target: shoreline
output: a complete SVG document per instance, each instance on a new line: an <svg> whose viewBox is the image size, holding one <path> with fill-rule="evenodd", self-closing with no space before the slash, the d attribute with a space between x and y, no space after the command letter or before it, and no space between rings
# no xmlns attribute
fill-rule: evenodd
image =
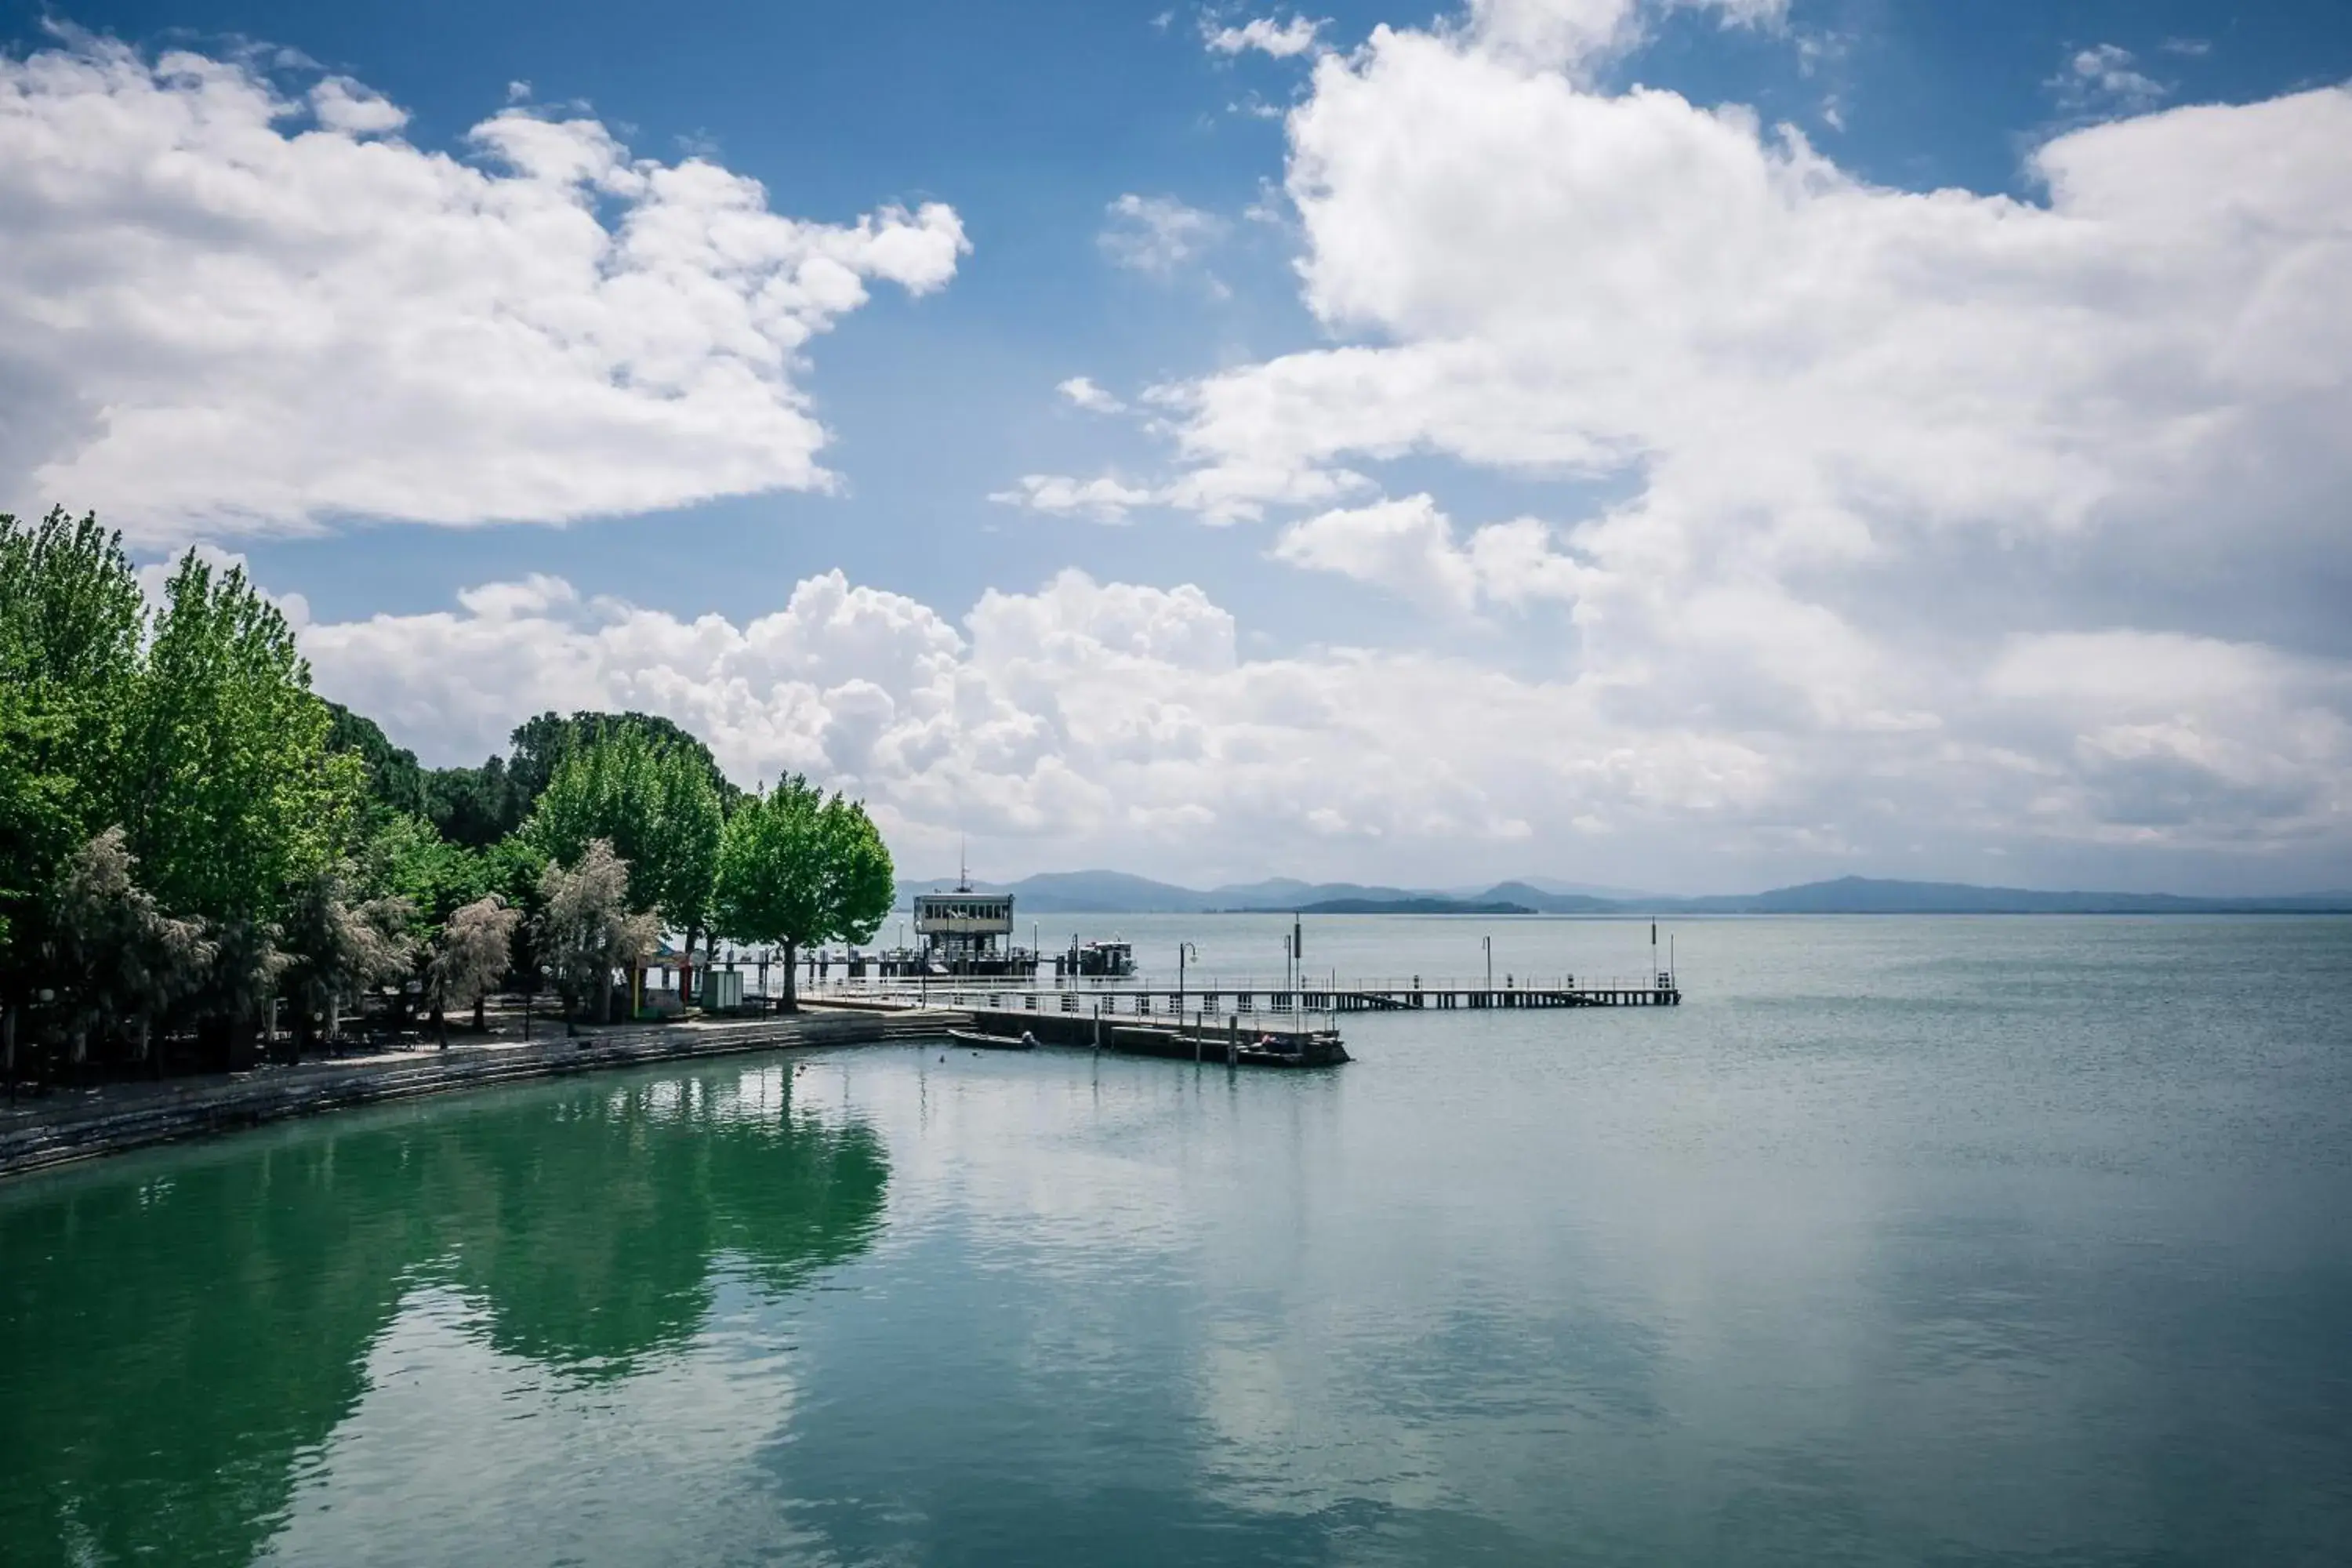
<svg viewBox="0 0 2352 1568"><path fill-rule="evenodd" d="M158 1144L212 1137L278 1121L534 1079L775 1049L862 1045L936 1036L965 1016L955 1010L889 1011L835 1007L794 1015L747 1020L683 1022L508 1044L478 1043L354 1060L327 1059L160 1085L112 1085L0 1110L0 1181Z"/></svg>

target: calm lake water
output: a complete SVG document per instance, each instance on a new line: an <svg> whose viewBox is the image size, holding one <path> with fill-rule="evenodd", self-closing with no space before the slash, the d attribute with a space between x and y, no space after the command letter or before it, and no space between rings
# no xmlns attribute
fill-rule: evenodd
<svg viewBox="0 0 2352 1568"><path fill-rule="evenodd" d="M1323 1074L1241 1073L1157 1061L899 1047L589 1078L326 1119L0 1185L0 1563L372 1564L1692 1563L2340 1563L2352 1557L2352 921L2338 920L1781 920L1677 923L1682 1009L1349 1017L1354 1065ZM1498 976L1636 972L1647 960L1645 924L1310 920L1308 964L1349 973L1481 973L1491 931ZM1229 916L1116 921L1156 966L1190 936L1212 973L1279 969L1281 921Z"/></svg>

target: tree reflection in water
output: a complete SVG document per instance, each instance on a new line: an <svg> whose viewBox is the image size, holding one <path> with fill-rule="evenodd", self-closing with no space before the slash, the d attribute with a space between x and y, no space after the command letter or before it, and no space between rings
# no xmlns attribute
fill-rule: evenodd
<svg viewBox="0 0 2352 1568"><path fill-rule="evenodd" d="M246 1562L285 1519L300 1457L324 1441L365 1393L365 1358L415 1287L442 1284L478 1302L492 1345L578 1378L625 1376L690 1342L709 1310L717 1278L733 1269L778 1294L867 1247L879 1228L889 1166L882 1142L866 1124L794 1107L789 1065L654 1079L588 1079L316 1123L100 1165L0 1191L0 1562Z"/></svg>

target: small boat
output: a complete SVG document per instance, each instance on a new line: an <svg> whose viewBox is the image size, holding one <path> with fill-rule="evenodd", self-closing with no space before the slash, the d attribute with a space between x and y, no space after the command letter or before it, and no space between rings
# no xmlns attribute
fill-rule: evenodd
<svg viewBox="0 0 2352 1568"><path fill-rule="evenodd" d="M1036 1041L1034 1035L1026 1033L1017 1038L970 1030L951 1029L945 1031L950 1038L965 1045L987 1048L1011 1050L1027 1050L1034 1047Z"/></svg>

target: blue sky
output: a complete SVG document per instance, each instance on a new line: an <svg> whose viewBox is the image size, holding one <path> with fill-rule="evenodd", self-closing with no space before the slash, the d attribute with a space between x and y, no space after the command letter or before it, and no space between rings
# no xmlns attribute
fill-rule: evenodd
<svg viewBox="0 0 2352 1568"><path fill-rule="evenodd" d="M1707 889L1845 870L2031 882L2280 889L2352 881L2342 629L2326 606L2347 585L2343 475L2321 449L2348 370L2324 330L2125 407L2200 312L2317 311L2340 263L2340 85L2352 77L2352 17L2340 5L1492 0L1463 10L1111 5L0 5L17 72L46 59L112 60L105 72L18 99L22 188L0 188L48 256L125 232L156 242L97 310L56 268L0 278L0 325L35 323L49 346L0 356L0 506L99 502L159 554L191 539L246 558L258 581L299 608L322 689L374 711L435 762L479 756L511 722L546 705L658 706L712 737L746 782L795 767L873 797L917 864L968 832L1002 874L1097 863L1200 879L1291 871L1454 882L1522 872ZM768 388L822 426L828 482L703 479L728 460L637 449L566 423L553 385L511 459L435 479L429 387L391 416L353 375L376 361L276 348L248 374L235 333L171 337L168 353L207 355L208 389L174 413L234 405L247 381L273 389L230 451L208 453L201 482L158 484L159 452L92 434L157 386L160 340L109 313L127 297L199 315L212 282L194 254L275 277L344 268L320 342L352 340L394 364L441 313L472 308L383 297L405 274L363 230L371 195L302 184L302 213L208 212L201 239L141 168L96 147L76 103L124 102L126 58L162 83L136 112L194 90L161 68L188 50L299 105L325 79L404 120L279 115L266 133L497 161L467 139L500 114L597 125L626 163L701 161L763 189L767 211L814 224L950 209L963 245L910 271L879 261L856 302L829 307ZM1872 336L1972 393L1873 449L1947 442L1889 475L1863 475L1834 423L1921 398L1894 374L1874 393ZM1984 197L2053 202L2038 150L2083 147L2087 239L2016 253ZM849 605L781 661L740 647L797 586L838 572ZM1349 345L1370 354L1393 438L1308 430L1360 393L1299 389ZM1718 257L1700 193L1762 158L1778 214ZM2210 237L2234 183L2295 216L2292 240L2217 239L2189 260L2164 237L2176 220ZM1906 346L1884 329L1814 342L1850 289L1950 331ZM1968 346L2048 336L2048 322L2098 318L2066 354L1993 374ZM1426 354L1565 344L1537 377L1454 367L1427 380ZM1636 407L1554 384L1613 319L1654 338L1591 346L1590 377L1645 382ZM2163 499L2238 493L2217 464L2263 456L2265 491L2245 520ZM654 497L716 489L689 504L597 504L526 478L538 467ZM1476 83L1530 84L1528 136L1489 135ZM1772 355L1826 389L1813 425L1780 429ZM1109 481L1117 509L1023 504L1024 480ZM1902 193L1950 192L1984 236L1952 241ZM2063 444L1969 411L2046 399ZM1313 46L1280 56L1215 37L1261 18ZM1427 153L1415 211L1382 208L1385 171ZM1751 450L1675 424L1674 409L1714 398L1706 430L1759 436ZM2176 159L2189 172L2174 214L2141 183ZM90 411L65 434L33 415L55 402ZM2242 112L2168 132L2182 105ZM1687 393L1645 379L1669 360L1696 378ZM654 350L598 373L626 390ZM1247 400L1241 424L1211 418L1223 391ZM582 199L616 226L634 198ZM1236 511L1185 480L1247 490ZM230 143L181 149L244 168ZM1443 252L1450 224L1487 254ZM1561 399L1521 435L1515 410Z"/></svg>

